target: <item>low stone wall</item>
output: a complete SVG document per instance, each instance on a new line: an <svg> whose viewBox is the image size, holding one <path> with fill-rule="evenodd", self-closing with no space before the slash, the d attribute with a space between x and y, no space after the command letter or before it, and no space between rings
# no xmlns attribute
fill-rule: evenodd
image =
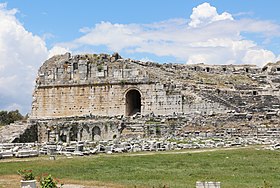
<svg viewBox="0 0 280 188"><path fill-rule="evenodd" d="M38 135L38 141L42 143L43 142L66 142L68 143L72 141L92 141L107 140L111 140L120 136L121 121L111 120L108 119L104 120L96 120L92 119L84 120L77 120L73 119L67 119L45 120L41 120L36 122L38 129L39 134Z"/></svg>
<svg viewBox="0 0 280 188"><path fill-rule="evenodd" d="M196 182L196 188L220 188L221 187L221 183L219 182Z"/></svg>

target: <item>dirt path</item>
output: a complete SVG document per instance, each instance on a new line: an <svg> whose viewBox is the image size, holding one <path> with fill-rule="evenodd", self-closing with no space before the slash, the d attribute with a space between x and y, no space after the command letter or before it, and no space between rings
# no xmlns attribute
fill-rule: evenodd
<svg viewBox="0 0 280 188"><path fill-rule="evenodd" d="M93 181L83 181L75 180L61 179L62 182L65 182L65 185L63 185L63 188L119 188L123 187L123 186L115 184L105 183ZM19 188L20 186L20 177L17 175L3 175L5 176L0 176L0 188ZM37 187L39 188L39 184L37 181Z"/></svg>

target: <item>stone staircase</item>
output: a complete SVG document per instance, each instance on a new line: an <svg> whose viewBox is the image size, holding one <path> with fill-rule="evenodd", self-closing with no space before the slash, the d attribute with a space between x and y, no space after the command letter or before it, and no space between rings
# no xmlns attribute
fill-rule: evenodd
<svg viewBox="0 0 280 188"><path fill-rule="evenodd" d="M200 96L201 95L206 98L210 100L211 101L219 103L231 109L234 109L236 111L240 111L240 108L231 103L224 99L220 97L213 93L200 92Z"/></svg>
<svg viewBox="0 0 280 188"><path fill-rule="evenodd" d="M26 142L32 142L37 140L37 129L33 126L35 125L25 122L17 122L1 127L0 130L0 143L7 143Z"/></svg>
<svg viewBox="0 0 280 188"><path fill-rule="evenodd" d="M131 136L135 135L133 136L135 137L139 136L143 136L143 135L145 131L143 125L143 123L128 123L122 133L122 137L125 137L123 138Z"/></svg>

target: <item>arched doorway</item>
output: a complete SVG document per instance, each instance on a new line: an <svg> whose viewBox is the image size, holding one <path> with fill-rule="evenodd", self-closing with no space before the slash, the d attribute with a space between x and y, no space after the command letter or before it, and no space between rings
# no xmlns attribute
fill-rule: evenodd
<svg viewBox="0 0 280 188"><path fill-rule="evenodd" d="M81 141L83 140L83 128L79 130L79 133L78 140Z"/></svg>
<svg viewBox="0 0 280 188"><path fill-rule="evenodd" d="M77 125L73 125L71 129L70 130L70 141L78 141L78 129Z"/></svg>
<svg viewBox="0 0 280 188"><path fill-rule="evenodd" d="M131 116L137 113L138 112L142 113L141 112L141 95L139 91L134 89L130 90L126 93L126 116Z"/></svg>
<svg viewBox="0 0 280 188"><path fill-rule="evenodd" d="M95 126L92 130L92 140L100 140L101 136L101 131L99 127L97 126Z"/></svg>

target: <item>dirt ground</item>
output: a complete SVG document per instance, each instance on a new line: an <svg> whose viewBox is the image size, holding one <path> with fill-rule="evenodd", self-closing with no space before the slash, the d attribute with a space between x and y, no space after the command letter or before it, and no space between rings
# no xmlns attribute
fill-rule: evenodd
<svg viewBox="0 0 280 188"><path fill-rule="evenodd" d="M83 181L73 180L61 179L62 182L64 182L63 188L122 188L123 186L112 184L90 181ZM0 188L19 188L20 186L20 177L16 175L6 175L4 176L0 176ZM37 181L37 187L39 188L39 184Z"/></svg>

